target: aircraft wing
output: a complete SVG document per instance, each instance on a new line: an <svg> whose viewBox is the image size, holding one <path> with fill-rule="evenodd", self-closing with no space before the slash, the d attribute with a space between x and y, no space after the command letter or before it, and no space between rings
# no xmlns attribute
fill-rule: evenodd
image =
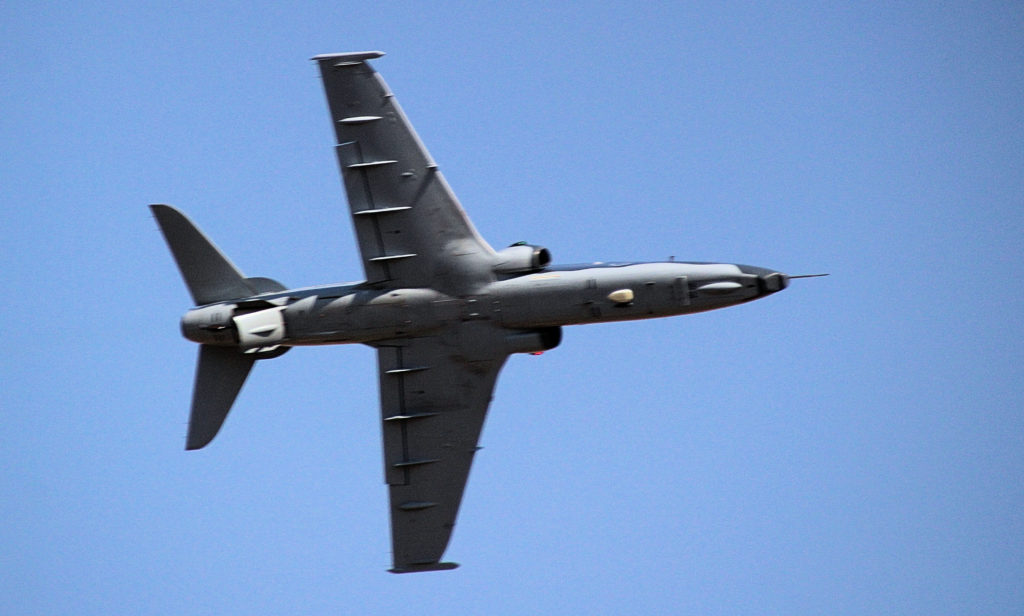
<svg viewBox="0 0 1024 616"><path fill-rule="evenodd" d="M377 349L378 355L386 483L389 485L394 573L455 568L456 564L439 562L449 541L498 373L507 357L503 352L488 357L468 358L441 337L395 341L395 346L382 346Z"/></svg>
<svg viewBox="0 0 1024 616"><path fill-rule="evenodd" d="M431 286L445 292L459 289L466 272L479 271L478 262L483 258L490 259L495 252L478 234L384 81L366 61L382 56L383 52L359 52L355 53L319 55L313 58L319 65L337 139L336 149L366 276L369 283L382 288L421 287Z"/></svg>

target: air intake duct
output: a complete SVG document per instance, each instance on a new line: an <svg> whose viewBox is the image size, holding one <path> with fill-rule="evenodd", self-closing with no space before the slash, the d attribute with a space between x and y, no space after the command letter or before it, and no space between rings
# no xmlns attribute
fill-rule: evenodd
<svg viewBox="0 0 1024 616"><path fill-rule="evenodd" d="M551 263L551 255L548 249L540 246L535 246L520 242L498 252L493 271L499 274L517 274L541 271Z"/></svg>

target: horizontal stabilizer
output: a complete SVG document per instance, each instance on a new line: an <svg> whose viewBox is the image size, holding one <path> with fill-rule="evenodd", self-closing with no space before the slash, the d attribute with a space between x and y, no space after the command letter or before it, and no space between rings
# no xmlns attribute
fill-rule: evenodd
<svg viewBox="0 0 1024 616"><path fill-rule="evenodd" d="M198 359L186 447L187 450L199 449L209 444L219 431L256 360L252 355L247 355L235 348L201 345Z"/></svg>

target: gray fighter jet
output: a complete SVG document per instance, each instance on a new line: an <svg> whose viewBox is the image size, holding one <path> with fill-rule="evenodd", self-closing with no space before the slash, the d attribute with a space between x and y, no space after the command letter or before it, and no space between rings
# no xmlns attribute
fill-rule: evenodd
<svg viewBox="0 0 1024 616"><path fill-rule="evenodd" d="M367 61L383 56L381 51L316 55L337 137L337 154L366 277L364 282L288 290L272 279L245 277L187 217L167 205L150 206L196 305L181 320L182 335L200 345L186 449L206 447L218 432L255 361L277 357L294 346L363 343L377 350L385 479L389 489L394 573L451 569L458 565L440 561L450 537L499 370L511 353L539 353L559 345L562 326L679 315L726 307L765 297L786 288L789 276L770 269L733 264L675 262L617 263L553 266L547 248L521 243L496 251L478 234L386 84Z"/></svg>

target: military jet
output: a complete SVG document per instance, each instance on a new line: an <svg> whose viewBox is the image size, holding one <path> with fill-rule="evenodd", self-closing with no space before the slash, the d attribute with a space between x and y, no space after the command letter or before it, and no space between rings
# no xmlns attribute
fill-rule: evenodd
<svg viewBox="0 0 1024 616"><path fill-rule="evenodd" d="M195 303L180 321L184 337L200 345L185 449L202 449L216 436L255 362L277 357L296 346L361 343L377 349L385 480L389 490L394 574L451 569L458 565L441 560L449 541L498 373L511 353L540 353L560 345L562 326L688 314L745 303L786 289L790 277L771 269L734 264L681 262L613 263L555 266L547 248L520 243L496 251L478 234L383 79L368 62L385 54L374 51L316 55L337 139L336 152L367 280L361 282L292 289L266 277L246 277L186 216L166 204L150 206Z"/></svg>

